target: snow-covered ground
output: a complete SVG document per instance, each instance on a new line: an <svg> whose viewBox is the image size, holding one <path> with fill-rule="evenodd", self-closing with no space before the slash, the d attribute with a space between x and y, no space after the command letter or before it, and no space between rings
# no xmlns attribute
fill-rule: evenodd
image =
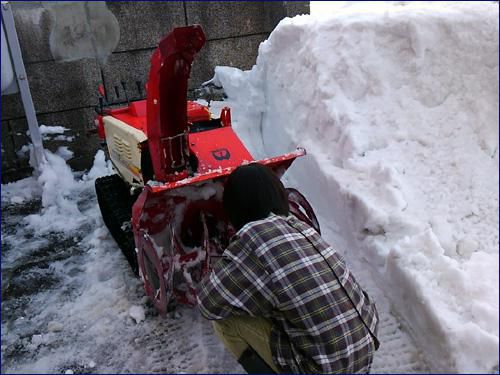
<svg viewBox="0 0 500 375"><path fill-rule="evenodd" d="M100 373L119 372L146 373L150 372L171 373L239 373L243 371L214 335L210 323L201 317L197 310L181 307L164 319L157 315L137 279L103 223L98 209L93 185L96 177L113 173L101 150L96 156L93 168L84 175L72 173L62 157L47 152L48 163L38 178L30 178L2 186L2 373ZM356 277L364 283L368 292L377 300L381 320L379 330L383 346L378 352L373 365L374 372L384 373L421 372L427 370L425 362L390 310L390 305L381 291L372 282L367 267L356 263ZM229 103L213 103L220 107Z"/></svg>
<svg viewBox="0 0 500 375"><path fill-rule="evenodd" d="M47 152L48 163L38 178L30 178L2 186L2 373L114 373L118 372L147 373L241 372L241 368L213 335L211 327L195 310L180 307L166 319L159 317L145 295L142 285L132 272L127 262L103 223L96 201L94 183L96 177L113 173L110 163L105 161L104 152L98 151L93 168L84 175L73 173L61 156Z"/></svg>
<svg viewBox="0 0 500 375"><path fill-rule="evenodd" d="M308 155L296 161L285 176L286 184L301 189L318 213L324 236L344 255L356 276L376 302L381 316L380 332L381 346L375 358L372 372L498 372L498 3L453 4L395 3L366 11L362 4L343 7L335 15L305 16L284 20L261 46L256 66L248 72L218 67L215 78L222 83L229 97L235 129L257 159L293 150L298 145L306 147ZM72 173L64 160L71 152L63 148L56 154L48 154L48 162L39 176L2 186L2 372L239 372L243 371L213 335L210 324L201 318L196 310L180 307L166 319L158 317L103 224L97 206L93 185L95 177L113 172L100 151L91 170L85 174ZM47 127L46 134L57 134L63 130Z"/></svg>

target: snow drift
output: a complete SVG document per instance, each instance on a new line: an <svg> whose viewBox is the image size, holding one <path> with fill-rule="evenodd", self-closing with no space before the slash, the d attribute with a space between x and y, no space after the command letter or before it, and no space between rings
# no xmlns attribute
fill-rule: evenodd
<svg viewBox="0 0 500 375"><path fill-rule="evenodd" d="M283 20L259 49L257 63L250 72L218 66L214 80L221 83L233 104L235 127L256 158L284 153L300 145L307 149L309 156L298 161L290 171L289 180L303 191L323 219L321 223L335 233L332 243L352 256L364 258L372 267L393 305L436 371L483 372L498 371L499 330L498 295L498 4L484 3L449 3L383 4L366 11L362 3L340 9L334 14L322 17L302 16Z"/></svg>

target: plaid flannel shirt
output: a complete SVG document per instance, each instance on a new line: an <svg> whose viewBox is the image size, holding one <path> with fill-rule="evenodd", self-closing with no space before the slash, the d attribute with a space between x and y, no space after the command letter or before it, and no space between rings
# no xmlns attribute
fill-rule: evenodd
<svg viewBox="0 0 500 375"><path fill-rule="evenodd" d="M212 270L201 283L198 291L199 307L201 312L207 319L218 320L234 315L245 315L265 317L273 321L270 342L274 362L284 373L367 373L370 368L375 347L378 318L375 306L353 277L340 255L320 237L316 231L293 216L283 217L271 214L268 218L250 223L241 228Z"/></svg>

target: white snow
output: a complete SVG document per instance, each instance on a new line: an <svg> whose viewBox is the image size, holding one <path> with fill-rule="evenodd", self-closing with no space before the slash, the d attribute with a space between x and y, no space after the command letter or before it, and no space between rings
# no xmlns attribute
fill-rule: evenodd
<svg viewBox="0 0 500 375"><path fill-rule="evenodd" d="M74 140L74 136L68 136L64 135L65 132L71 130L62 126L50 126L42 124L38 127L43 140L49 140L64 141L71 142ZM26 135L30 136L30 130L26 131ZM22 150L19 151L25 152Z"/></svg>
<svg viewBox="0 0 500 375"><path fill-rule="evenodd" d="M64 141L71 142L73 141L75 137L73 136L69 136L59 135L55 137L54 136L53 140L58 141Z"/></svg>
<svg viewBox="0 0 500 375"><path fill-rule="evenodd" d="M37 179L38 184L42 187L42 210L40 214L31 214L24 219L28 222L28 227L38 233L61 232L70 233L78 229L86 219L79 209L76 201L73 197L84 189L88 189L88 184L92 185L95 178L101 172L107 174L112 174L111 164L104 166L104 152L101 151L97 153L94 166L87 176L81 181L75 180L71 169L66 165L65 160L61 157L46 150L47 163L42 166L41 172ZM95 172L97 168L100 172Z"/></svg>
<svg viewBox="0 0 500 375"><path fill-rule="evenodd" d="M40 133L43 135L54 134L62 134L67 131L70 130L62 126L49 126L41 124L39 127L40 131Z"/></svg>
<svg viewBox="0 0 500 375"><path fill-rule="evenodd" d="M43 343L43 335L39 334L38 334L32 336L31 342L33 346L37 347Z"/></svg>
<svg viewBox="0 0 500 375"><path fill-rule="evenodd" d="M50 126L42 124L38 127L43 140L48 140L61 141L72 142L75 137L71 136L64 135L64 133L71 130L62 126ZM28 135L31 134L29 130L25 133ZM25 149L22 149L18 152L25 152ZM22 146L25 147L27 146Z"/></svg>
<svg viewBox="0 0 500 375"><path fill-rule="evenodd" d="M97 177L113 173L110 162L105 160L102 150L96 154L93 167L83 175L72 172L61 157L46 151L47 161L37 178L33 177L2 186L2 208L9 213L2 218L2 372L31 373L113 373L120 372L197 373L220 372L237 373L243 371L214 335L210 323L201 317L197 310L180 307L166 318L158 316L145 294L141 282L132 273L130 267L103 223L95 197L94 182ZM18 206L11 201L16 197L21 197L24 204L36 204L37 200L41 201L40 213L24 217L15 213ZM48 280L54 280L55 285L43 285ZM13 292L10 285L16 285Z"/></svg>
<svg viewBox="0 0 500 375"><path fill-rule="evenodd" d="M47 328L49 332L58 332L62 331L64 327L60 322L52 321L50 323L49 321Z"/></svg>
<svg viewBox="0 0 500 375"><path fill-rule="evenodd" d="M67 146L59 146L56 152L57 156L58 155L66 161L72 158L74 154L74 152L70 150L69 149Z"/></svg>
<svg viewBox="0 0 500 375"><path fill-rule="evenodd" d="M309 154L295 161L284 179L305 194L317 212L324 237L345 255L357 278L376 301L381 318L379 330L382 345L375 357L372 372L498 372L498 3L377 3L377 7L360 4L340 4L335 13L284 19L260 48L257 64L250 72L218 66L214 80L223 85L230 101L211 104L214 109L230 105L235 129L255 158L275 156L304 145ZM195 310L179 307L166 318L156 316L139 280L133 274L102 221L95 198L94 181L99 176L114 173L103 152L98 152L91 170L77 177L64 162L72 151L61 147L56 154L46 152L48 162L37 176L2 186L2 298L2 372L80 373L85 372L235 373L243 371L214 335L211 326ZM11 281L24 275L22 286L37 289L32 295L11 289ZM24 217L14 211L40 201L40 211ZM45 127L44 134L61 135L67 128ZM220 188L207 186L201 194L220 196ZM407 331L426 356L421 358ZM48 260L46 267L35 262L41 257ZM55 280L51 287L37 280Z"/></svg>
<svg viewBox="0 0 500 375"><path fill-rule="evenodd" d="M27 145L23 145L16 153L19 158L25 158L29 155L30 149L31 148Z"/></svg>
<svg viewBox="0 0 500 375"><path fill-rule="evenodd" d="M498 104L498 3L378 3L376 8L361 2L339 7L338 12L317 16L303 16L283 20L260 48L256 66L250 71L243 72L234 68L217 67L215 80L223 85L232 105L235 128L256 157L272 156L292 150L298 145L305 146L309 155L296 162L288 174L289 181L305 193L322 218L321 223L331 229L333 242L355 258L364 258L370 265L392 303L435 371L486 372L498 370ZM256 141L255 132L262 132L263 148Z"/></svg>
<svg viewBox="0 0 500 375"><path fill-rule="evenodd" d="M18 181L2 185L1 195L2 199L2 203L7 202L13 204L18 204L23 202L28 201L36 197L41 195L41 187L37 183L35 177L30 177Z"/></svg>
<svg viewBox="0 0 500 375"><path fill-rule="evenodd" d="M136 324L141 322L145 320L145 312L143 306L134 305L129 308L129 314L132 319L134 319L134 320Z"/></svg>

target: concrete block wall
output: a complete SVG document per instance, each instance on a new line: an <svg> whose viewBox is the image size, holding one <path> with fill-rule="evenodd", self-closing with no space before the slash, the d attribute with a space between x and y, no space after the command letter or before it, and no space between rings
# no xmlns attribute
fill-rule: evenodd
<svg viewBox="0 0 500 375"><path fill-rule="evenodd" d="M72 141L48 139L44 140L44 146L53 151L64 145L75 153L69 163L75 170L84 170L91 166L95 153L100 146L96 134L87 134L92 125L98 96L97 89L100 82L105 85L110 100L124 100L123 92L120 87L118 98L113 87L122 81L126 83L130 99L143 98L145 94L142 88L147 79L150 57L160 38L174 27L197 23L203 26L207 39L206 44L196 59L191 73L190 88L194 88L212 77L215 65L227 65L249 70L255 62L259 45L270 33L282 18L309 13L309 2L202 2L180 1L178 2L27 2L13 3L16 26L39 124L64 126L69 129L65 136L74 137ZM27 126L19 94L2 96L2 184L31 174L27 156L18 151L28 143Z"/></svg>

